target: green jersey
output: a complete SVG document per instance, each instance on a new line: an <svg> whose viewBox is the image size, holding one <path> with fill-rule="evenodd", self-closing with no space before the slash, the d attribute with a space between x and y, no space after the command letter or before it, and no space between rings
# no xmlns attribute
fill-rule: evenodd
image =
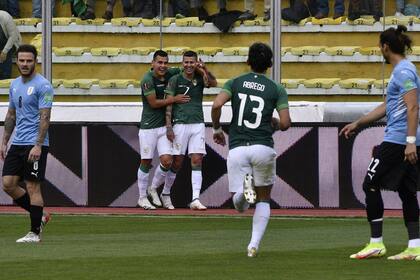
<svg viewBox="0 0 420 280"><path fill-rule="evenodd" d="M180 72L180 68L169 68L167 72L164 76L163 81L153 76L153 71L151 70L145 74L141 83L142 96L143 104L143 108L140 126L141 129L148 129L160 127L165 126L165 107L155 109L151 107L146 97L152 94L156 94L157 99L165 99L165 89L167 85L170 78Z"/></svg>
<svg viewBox="0 0 420 280"><path fill-rule="evenodd" d="M259 144L273 147L274 144L272 136L274 130L271 123L274 110L279 110L288 108L288 98L285 89L279 84L268 78L264 75L251 72L230 80L224 85L223 91L230 95L233 116L231 122L229 132L229 148L232 149L239 146L243 146Z"/></svg>
<svg viewBox="0 0 420 280"><path fill-rule="evenodd" d="M181 73L172 77L169 82L165 92L170 95L174 96L179 94L183 94L192 97L188 103L178 104L173 104L172 118L174 124L185 124L204 123L203 110L202 104L203 98L203 92L205 85L202 76L195 74L193 79L189 80L184 77L183 73Z"/></svg>

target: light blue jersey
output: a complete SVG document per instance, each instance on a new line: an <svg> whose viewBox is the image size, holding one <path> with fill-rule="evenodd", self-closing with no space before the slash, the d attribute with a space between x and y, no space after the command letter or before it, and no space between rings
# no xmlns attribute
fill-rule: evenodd
<svg viewBox="0 0 420 280"><path fill-rule="evenodd" d="M404 145L406 144L407 128L407 108L403 99L404 95L411 90L416 89L419 102L420 100L420 82L415 65L406 59L404 59L397 64L393 71L387 88L386 107L387 125L385 131L384 141ZM420 146L420 131L418 127L417 132L417 140L416 145Z"/></svg>
<svg viewBox="0 0 420 280"><path fill-rule="evenodd" d="M40 120L39 110L45 108L51 108L52 106L54 92L51 83L41 75L37 74L30 80L24 83L21 76L19 77L12 82L9 91L9 108L16 110L16 121L15 134L12 143L14 145L35 145L38 136ZM47 146L49 145L48 132L42 145Z"/></svg>

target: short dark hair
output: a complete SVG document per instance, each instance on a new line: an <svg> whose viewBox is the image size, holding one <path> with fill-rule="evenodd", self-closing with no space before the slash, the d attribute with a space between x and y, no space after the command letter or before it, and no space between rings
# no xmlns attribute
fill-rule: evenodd
<svg viewBox="0 0 420 280"><path fill-rule="evenodd" d="M183 57L195 57L196 60L198 60L198 56L196 52L190 50L185 52L184 51Z"/></svg>
<svg viewBox="0 0 420 280"><path fill-rule="evenodd" d="M35 61L38 53L36 47L33 45L28 44L24 44L19 46L16 52L16 58L20 52L25 52L32 53L34 56Z"/></svg>
<svg viewBox="0 0 420 280"><path fill-rule="evenodd" d="M380 43L382 47L385 44L387 44L392 52L398 54L405 56L407 50L411 50L412 41L409 36L404 33L408 31L406 27L402 25L398 25L397 29L393 28L394 27L389 28L381 33L380 36Z"/></svg>
<svg viewBox="0 0 420 280"><path fill-rule="evenodd" d="M159 50L155 51L155 52L153 56L153 60L155 60L157 56L164 57L168 57L168 53L162 50Z"/></svg>
<svg viewBox="0 0 420 280"><path fill-rule="evenodd" d="M248 63L253 71L260 73L261 73L265 72L268 68L272 67L272 63L273 53L270 47L266 44L259 42L252 44L250 48L249 47L248 59Z"/></svg>

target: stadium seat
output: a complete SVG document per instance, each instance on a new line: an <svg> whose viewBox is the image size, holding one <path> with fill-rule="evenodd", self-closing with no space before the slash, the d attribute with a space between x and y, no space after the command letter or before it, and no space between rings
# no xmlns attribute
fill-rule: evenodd
<svg viewBox="0 0 420 280"><path fill-rule="evenodd" d="M301 26L307 25L306 24L311 22L312 21L312 17L307 17L309 18L302 19L299 23L298 25Z"/></svg>
<svg viewBox="0 0 420 280"><path fill-rule="evenodd" d="M281 82L282 86L289 89L294 89L298 88L299 85L302 84L305 79L282 79Z"/></svg>
<svg viewBox="0 0 420 280"><path fill-rule="evenodd" d="M290 51L293 55L299 56L306 55L311 55L316 56L320 54L326 47L324 46L303 46L301 47L292 47Z"/></svg>
<svg viewBox="0 0 420 280"><path fill-rule="evenodd" d="M18 19L14 19L15 24L18 25L31 26L35 26L42 21L38 18L20 18Z"/></svg>
<svg viewBox="0 0 420 280"><path fill-rule="evenodd" d="M132 48L125 48L121 49L121 53L123 54L130 55L148 55L156 50L156 48L152 47L136 47Z"/></svg>
<svg viewBox="0 0 420 280"><path fill-rule="evenodd" d="M339 25L346 20L346 17L343 16L335 19L331 18L324 18L320 19L312 18L312 21L311 21L313 25Z"/></svg>
<svg viewBox="0 0 420 280"><path fill-rule="evenodd" d="M223 48L222 51L225 56L244 56L248 55L249 48L247 47L232 47L228 48Z"/></svg>
<svg viewBox="0 0 420 280"><path fill-rule="evenodd" d="M283 26L287 26L291 25L291 22L287 21L283 19L281 19L281 25Z"/></svg>
<svg viewBox="0 0 420 280"><path fill-rule="evenodd" d="M155 26L160 26L160 19L156 19L156 18L154 19L142 19L142 23L143 25L148 27ZM166 27L170 25L171 23L175 21L175 19L173 18L164 18L162 21L162 26Z"/></svg>
<svg viewBox="0 0 420 280"><path fill-rule="evenodd" d="M139 88L140 88L141 84L141 81L139 80L132 80L132 83L134 87Z"/></svg>
<svg viewBox="0 0 420 280"><path fill-rule="evenodd" d="M408 54L415 55L420 55L420 46L413 46L411 51L408 51Z"/></svg>
<svg viewBox="0 0 420 280"><path fill-rule="evenodd" d="M83 20L79 18L76 19L76 24L81 25L97 25L99 26L104 24L105 23L105 19L100 18L92 19Z"/></svg>
<svg viewBox="0 0 420 280"><path fill-rule="evenodd" d="M291 48L292 47L281 47L281 55L283 56L284 55L288 52L290 52Z"/></svg>
<svg viewBox="0 0 420 280"><path fill-rule="evenodd" d="M75 88L86 89L90 89L93 84L97 84L99 83L99 79L73 79L71 80L63 80L63 86L66 88Z"/></svg>
<svg viewBox="0 0 420 280"><path fill-rule="evenodd" d="M353 21L347 19L347 24L352 25L373 25L376 21L373 16L369 16L367 17L363 17L356 19Z"/></svg>
<svg viewBox="0 0 420 280"><path fill-rule="evenodd" d="M63 47L61 48L53 48L53 51L55 55L60 56L82 56L83 54L83 53L91 51L89 47Z"/></svg>
<svg viewBox="0 0 420 280"><path fill-rule="evenodd" d="M140 18L126 17L122 17L124 18L115 18L111 19L111 24L115 26L126 26L131 27L138 26L142 21L142 19Z"/></svg>
<svg viewBox="0 0 420 280"><path fill-rule="evenodd" d="M257 17L256 19L252 20L246 20L243 22L244 26L267 26L271 25L271 22L269 21L264 21L262 17Z"/></svg>
<svg viewBox="0 0 420 280"><path fill-rule="evenodd" d="M373 55L382 56L382 54L379 47L363 47L365 48L360 48L359 50L360 54L365 55Z"/></svg>
<svg viewBox="0 0 420 280"><path fill-rule="evenodd" d="M60 86L62 83L63 85L63 79L52 79L52 84L54 88L56 88Z"/></svg>
<svg viewBox="0 0 420 280"><path fill-rule="evenodd" d="M74 22L76 22L76 18L68 17L56 17L52 19L52 24L56 26L65 26L69 25Z"/></svg>
<svg viewBox="0 0 420 280"><path fill-rule="evenodd" d="M350 89L370 89L375 80L376 79L357 78L353 78L351 79L347 79L339 81L339 85L341 88Z"/></svg>
<svg viewBox="0 0 420 280"><path fill-rule="evenodd" d="M373 84L376 87L374 88L383 89L385 85L385 89L388 85L389 81L389 79L384 79L386 80L375 80Z"/></svg>
<svg viewBox="0 0 420 280"><path fill-rule="evenodd" d="M358 46L338 46L334 47L329 47L325 48L324 52L332 56L353 56L355 52L359 51L360 47Z"/></svg>
<svg viewBox="0 0 420 280"><path fill-rule="evenodd" d="M217 79L217 87L222 88L229 79Z"/></svg>
<svg viewBox="0 0 420 280"><path fill-rule="evenodd" d="M102 47L98 48L92 48L91 50L91 54L94 56L117 56L121 53L121 49L120 48L108 47Z"/></svg>
<svg viewBox="0 0 420 280"><path fill-rule="evenodd" d="M389 16L384 17L386 18L382 17L381 16L380 21L382 24L385 20L385 25L405 25L405 26L409 25L412 21L412 17L403 17Z"/></svg>
<svg viewBox="0 0 420 280"><path fill-rule="evenodd" d="M9 88L11 83L14 79L3 79L5 80L0 80L0 88Z"/></svg>
<svg viewBox="0 0 420 280"><path fill-rule="evenodd" d="M217 53L222 51L222 48L220 47L200 47L198 48L194 48L193 50L199 55L208 55L213 56L217 54Z"/></svg>
<svg viewBox="0 0 420 280"><path fill-rule="evenodd" d="M171 47L163 48L163 50L167 52L170 55L183 55L184 52L188 50L190 50L190 48L185 46L174 46L176 47Z"/></svg>
<svg viewBox="0 0 420 280"><path fill-rule="evenodd" d="M305 87L310 88L320 88L329 89L331 88L341 80L338 78L320 78L318 79L314 79L304 80L303 83Z"/></svg>
<svg viewBox="0 0 420 280"><path fill-rule="evenodd" d="M203 20L199 20L199 18L197 17L187 17L183 18L177 19L175 21L176 26L185 27L203 27L205 23L205 21Z"/></svg>
<svg viewBox="0 0 420 280"><path fill-rule="evenodd" d="M129 79L111 79L107 80L100 80L99 83L99 87L102 88L114 88L123 89L127 88L130 84L133 84L133 80Z"/></svg>

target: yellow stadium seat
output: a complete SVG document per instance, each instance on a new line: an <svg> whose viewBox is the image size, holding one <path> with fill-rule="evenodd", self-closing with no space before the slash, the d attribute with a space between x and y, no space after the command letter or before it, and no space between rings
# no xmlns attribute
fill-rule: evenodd
<svg viewBox="0 0 420 280"><path fill-rule="evenodd" d="M374 88L383 89L385 85L385 89L387 87L390 79L386 79L384 80L375 80L373 84L376 87Z"/></svg>
<svg viewBox="0 0 420 280"><path fill-rule="evenodd" d="M413 17L412 22L415 24L419 24L420 22L420 18L416 17Z"/></svg>
<svg viewBox="0 0 420 280"><path fill-rule="evenodd" d="M318 79L314 79L304 80L303 83L306 88L320 88L329 89L331 88L341 80L338 78L320 78Z"/></svg>
<svg viewBox="0 0 420 280"><path fill-rule="evenodd" d="M244 56L248 55L249 48L247 47L233 47L229 48L223 48L222 51L225 56Z"/></svg>
<svg viewBox="0 0 420 280"><path fill-rule="evenodd" d="M200 47L198 48L194 48L193 50L199 55L209 55L213 56L217 54L217 53L222 51L222 48L220 47Z"/></svg>
<svg viewBox="0 0 420 280"><path fill-rule="evenodd" d="M382 24L385 20L385 25L409 25L412 21L412 17L402 17L388 16L384 17L386 18L381 17L380 21Z"/></svg>
<svg viewBox="0 0 420 280"><path fill-rule="evenodd" d="M156 48L152 47L136 47L132 48L127 48L121 49L121 53L123 54L132 55L148 55L156 50Z"/></svg>
<svg viewBox="0 0 420 280"><path fill-rule="evenodd" d="M99 83L99 87L102 88L113 88L124 89L128 87L128 85L133 83L133 80L129 79L111 79L107 80L100 80Z"/></svg>
<svg viewBox="0 0 420 280"><path fill-rule="evenodd" d="M324 46L304 46L300 47L292 47L291 50L290 50L293 55L301 56L302 55L311 55L315 56L320 54L321 52L325 50L326 47Z"/></svg>
<svg viewBox="0 0 420 280"><path fill-rule="evenodd" d="M56 17L52 19L52 24L58 26L65 26L69 25L74 22L76 22L76 18L68 17Z"/></svg>
<svg viewBox="0 0 420 280"><path fill-rule="evenodd" d="M83 53L91 51L89 47L64 47L60 48L56 47L58 48L53 48L53 52L58 56L82 56L83 54Z"/></svg>
<svg viewBox="0 0 420 280"><path fill-rule="evenodd" d="M246 20L242 23L246 26L266 26L271 25L271 22L269 21L265 21L264 22L263 17L258 17L253 20Z"/></svg>
<svg viewBox="0 0 420 280"><path fill-rule="evenodd" d="M281 85L286 88L291 89L298 88L299 84L302 84L305 79L282 79L281 81Z"/></svg>
<svg viewBox="0 0 420 280"><path fill-rule="evenodd" d="M63 79L52 79L52 84L54 88L56 88L60 86L62 83L63 85Z"/></svg>
<svg viewBox="0 0 420 280"><path fill-rule="evenodd" d="M415 55L420 55L420 46L413 46L411 51L408 51L408 54Z"/></svg>
<svg viewBox="0 0 420 280"><path fill-rule="evenodd" d="M9 88L11 83L14 79L3 79L5 80L0 80L0 88Z"/></svg>
<svg viewBox="0 0 420 280"><path fill-rule="evenodd" d="M352 25L372 25L377 21L372 17L365 18L363 17L356 19L352 21L348 19L347 20L347 24Z"/></svg>
<svg viewBox="0 0 420 280"><path fill-rule="evenodd" d="M188 50L190 50L190 48L188 47L178 46L180 47L174 46L176 47L169 47L162 49L165 51L170 55L183 55L184 52Z"/></svg>
<svg viewBox="0 0 420 280"><path fill-rule="evenodd" d="M203 27L205 23L205 21L203 20L199 20L199 18L197 17L187 17L183 18L175 19L175 23L177 26L184 27Z"/></svg>
<svg viewBox="0 0 420 280"><path fill-rule="evenodd" d="M83 20L79 18L76 19L76 24L81 25L103 25L105 23L105 19L101 18L99 18Z"/></svg>
<svg viewBox="0 0 420 280"><path fill-rule="evenodd" d="M281 25L284 26L288 26L292 23L283 19L281 19Z"/></svg>
<svg viewBox="0 0 420 280"><path fill-rule="evenodd" d="M311 22L312 20L312 18L310 17L307 18L303 19L299 22L299 24L297 25L302 26L303 26L307 23Z"/></svg>
<svg viewBox="0 0 420 280"><path fill-rule="evenodd" d="M15 24L18 25L35 26L42 21L38 18L20 18L18 19L14 19Z"/></svg>
<svg viewBox="0 0 420 280"><path fill-rule="evenodd" d="M140 88L141 84L140 80L133 80L132 83L134 87L139 88Z"/></svg>
<svg viewBox="0 0 420 280"><path fill-rule="evenodd" d="M312 18L312 21L311 21L313 25L339 25L346 20L346 17L343 16L335 19L331 18L324 18L320 19Z"/></svg>
<svg viewBox="0 0 420 280"><path fill-rule="evenodd" d="M156 19L157 18L153 19L142 19L142 24L145 26L149 26L147 27L154 26L160 26L160 19ZM166 27L170 25L171 23L175 21L175 18L164 18L162 21L162 26Z"/></svg>
<svg viewBox="0 0 420 280"><path fill-rule="evenodd" d="M286 53L291 51L291 47L281 47L281 54L282 56L286 54Z"/></svg>
<svg viewBox="0 0 420 280"><path fill-rule="evenodd" d="M379 47L363 47L365 48L360 48L359 50L360 54L365 55L374 55L381 56L382 54Z"/></svg>
<svg viewBox="0 0 420 280"><path fill-rule="evenodd" d="M99 79L74 79L72 80L63 80L63 84L65 88L75 88L86 89L90 89L93 84L97 84L99 83Z"/></svg>
<svg viewBox="0 0 420 280"><path fill-rule="evenodd" d="M217 79L217 87L222 88L223 88L223 87L228 80L229 79Z"/></svg>
<svg viewBox="0 0 420 280"><path fill-rule="evenodd" d="M125 17L121 18L115 18L111 19L111 24L115 26L126 26L131 27L138 26L142 21L142 19L140 18L128 17Z"/></svg>
<svg viewBox="0 0 420 280"><path fill-rule="evenodd" d="M358 46L338 46L334 47L329 47L325 48L324 52L332 56L353 56L355 52L359 51L360 47Z"/></svg>
<svg viewBox="0 0 420 280"><path fill-rule="evenodd" d="M120 54L121 50L120 48L110 47L103 47L99 48L92 48L91 50L91 54L94 56L117 56Z"/></svg>
<svg viewBox="0 0 420 280"><path fill-rule="evenodd" d="M376 79L357 78L353 78L351 79L347 79L339 81L339 84L341 88L350 89L370 89L375 80Z"/></svg>

